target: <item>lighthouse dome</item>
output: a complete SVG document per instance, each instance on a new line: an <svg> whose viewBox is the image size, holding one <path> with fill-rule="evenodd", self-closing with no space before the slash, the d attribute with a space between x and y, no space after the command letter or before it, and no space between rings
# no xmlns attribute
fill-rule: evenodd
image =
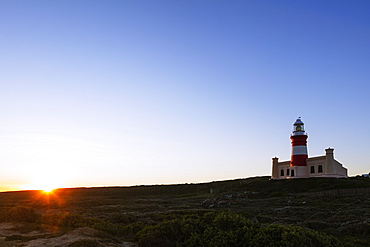
<svg viewBox="0 0 370 247"><path fill-rule="evenodd" d="M304 124L301 120L301 118L298 118L294 124L295 125L303 125Z"/></svg>

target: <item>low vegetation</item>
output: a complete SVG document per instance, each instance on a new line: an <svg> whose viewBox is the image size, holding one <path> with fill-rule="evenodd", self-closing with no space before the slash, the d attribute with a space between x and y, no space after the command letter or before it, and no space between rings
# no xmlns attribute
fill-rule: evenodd
<svg viewBox="0 0 370 247"><path fill-rule="evenodd" d="M74 229L84 228L92 229L95 239L83 239L72 242L68 246L118 246L123 241L135 242L140 246L302 246L370 246L370 179L366 178L333 179L321 178L272 181L265 177L252 178L199 184L168 185L125 187L60 189L48 194L37 191L28 191L0 193L0 222L15 222L20 224L16 230L20 233L5 237L7 241L26 242L36 238L60 236ZM21 234L37 230L37 235L30 236Z"/></svg>
<svg viewBox="0 0 370 247"><path fill-rule="evenodd" d="M220 247L223 246L243 246L264 247L269 246L316 247L347 246L331 236L315 231L304 229L300 227L274 224L268 225L263 225L252 221L241 215L228 212L210 212L201 216L194 214L183 216L172 220L168 220L153 226L148 226L141 230L137 235L137 239L141 246L147 247L152 246L182 246L187 247L210 246Z"/></svg>

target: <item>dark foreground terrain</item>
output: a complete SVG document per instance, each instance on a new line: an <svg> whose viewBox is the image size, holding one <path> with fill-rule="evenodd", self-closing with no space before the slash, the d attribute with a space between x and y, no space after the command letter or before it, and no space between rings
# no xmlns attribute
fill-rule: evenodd
<svg viewBox="0 0 370 247"><path fill-rule="evenodd" d="M197 184L96 188L58 189L51 193L44 193L40 191L28 191L0 193L0 246L73 246L78 247L87 246L91 247L98 246L316 246L370 246L370 179L359 177L344 179L315 178L273 181L266 177L253 178Z"/></svg>

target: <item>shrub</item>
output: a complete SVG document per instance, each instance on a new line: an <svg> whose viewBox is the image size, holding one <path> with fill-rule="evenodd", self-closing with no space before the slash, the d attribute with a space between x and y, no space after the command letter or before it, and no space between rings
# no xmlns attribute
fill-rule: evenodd
<svg viewBox="0 0 370 247"><path fill-rule="evenodd" d="M137 240L141 246L145 247L166 246L181 246L185 247L212 246L216 247L231 246L275 247L279 246L292 247L337 247L346 246L333 237L313 230L306 230L300 227L276 225L263 225L253 222L241 215L228 212L215 212L213 213L207 213L200 217L185 216L181 218L169 220L153 226L148 226L142 229L137 235Z"/></svg>
<svg viewBox="0 0 370 247"><path fill-rule="evenodd" d="M339 232L351 235L358 236L366 236L370 234L370 224L368 223L356 223L354 224L350 224L343 227L339 228Z"/></svg>
<svg viewBox="0 0 370 247"><path fill-rule="evenodd" d="M5 241L9 241L22 240L24 241L25 240L25 236L19 235L9 235L11 236L6 236L5 239Z"/></svg>
<svg viewBox="0 0 370 247"><path fill-rule="evenodd" d="M90 227L104 232L109 234L113 236L118 236L123 234L124 232L123 227L119 225L114 224L109 222L106 222L102 220L97 220L95 223L90 226Z"/></svg>
<svg viewBox="0 0 370 247"><path fill-rule="evenodd" d="M89 227L101 231L105 237L118 236L127 235L131 236L136 233L143 228L142 223L135 223L124 227L117 224L115 224L100 219L86 218L80 215L74 214L64 213L62 214L46 214L42 216L42 223L46 225L58 227L78 228L81 227Z"/></svg>
<svg viewBox="0 0 370 247"><path fill-rule="evenodd" d="M57 227L61 226L63 218L64 218L66 214L43 214L41 220L42 224L48 225L51 226L57 226Z"/></svg>
<svg viewBox="0 0 370 247"><path fill-rule="evenodd" d="M135 235L145 227L145 224L139 221L140 222L137 222L127 225L122 228L123 234L126 239L131 239L135 237Z"/></svg>
<svg viewBox="0 0 370 247"><path fill-rule="evenodd" d="M83 240L79 240L69 244L68 247L97 247L101 246L99 242L97 240L91 239L81 239Z"/></svg>
<svg viewBox="0 0 370 247"><path fill-rule="evenodd" d="M36 212L33 208L22 206L16 206L12 208L11 208L4 213L3 218L5 221L22 222L35 223L39 221L41 217L41 215Z"/></svg>
<svg viewBox="0 0 370 247"><path fill-rule="evenodd" d="M81 227L88 226L89 220L80 215L72 214L66 214L64 218L62 219L61 226L66 227L76 228Z"/></svg>
<svg viewBox="0 0 370 247"><path fill-rule="evenodd" d="M129 214L115 214L110 221L114 223L118 223L120 224L127 225L133 223L137 220L137 217L133 215Z"/></svg>
<svg viewBox="0 0 370 247"><path fill-rule="evenodd" d="M93 224L94 220L87 218L84 217L76 214L63 213L61 214L47 214L43 215L41 219L42 223L47 225L59 227L63 227L76 228L82 227L89 226Z"/></svg>

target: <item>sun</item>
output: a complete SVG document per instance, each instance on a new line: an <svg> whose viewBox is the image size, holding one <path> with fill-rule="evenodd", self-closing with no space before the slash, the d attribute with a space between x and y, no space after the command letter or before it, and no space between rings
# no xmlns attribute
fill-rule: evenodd
<svg viewBox="0 0 370 247"><path fill-rule="evenodd" d="M21 186L20 185L20 189L25 190L42 190L44 192L49 193L58 188L62 188L63 186L52 185L48 185L44 184L45 185L39 184L25 184Z"/></svg>
<svg viewBox="0 0 370 247"><path fill-rule="evenodd" d="M44 189L42 189L43 192L48 193L52 192L54 189L58 189L53 187L46 187L48 186L44 187Z"/></svg>
<svg viewBox="0 0 370 247"><path fill-rule="evenodd" d="M62 188L65 187L63 183L59 181L52 181L49 179L45 179L41 181L39 180L35 181L29 184L25 184L20 187L20 189L25 190L41 190L46 193L49 193L58 188Z"/></svg>
<svg viewBox="0 0 370 247"><path fill-rule="evenodd" d="M68 169L65 169L65 163L58 161L53 161L49 159L43 159L36 162L28 164L23 170L25 179L23 185L19 186L19 189L24 190L40 190L46 192L50 192L55 189L60 188L66 188L66 182L71 175L70 174Z"/></svg>

